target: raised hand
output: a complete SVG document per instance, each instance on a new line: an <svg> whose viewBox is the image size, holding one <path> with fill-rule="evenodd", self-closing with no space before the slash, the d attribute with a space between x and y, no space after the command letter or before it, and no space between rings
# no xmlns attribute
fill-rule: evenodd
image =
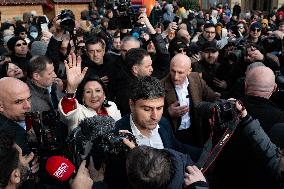
<svg viewBox="0 0 284 189"><path fill-rule="evenodd" d="M67 86L66 91L70 93L75 93L76 90L78 86L81 82L85 76L88 68L87 67L83 69L83 72L81 69L81 58L80 56L76 57L77 56L73 53L71 54L70 54L68 58L68 62L65 60L64 62L66 70L67 80Z"/></svg>

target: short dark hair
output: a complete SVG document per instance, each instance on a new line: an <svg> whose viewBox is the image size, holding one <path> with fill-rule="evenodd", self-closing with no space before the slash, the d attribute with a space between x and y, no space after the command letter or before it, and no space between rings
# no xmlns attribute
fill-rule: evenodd
<svg viewBox="0 0 284 189"><path fill-rule="evenodd" d="M204 30L207 28L214 27L215 29L215 25L212 23L205 23L204 26Z"/></svg>
<svg viewBox="0 0 284 189"><path fill-rule="evenodd" d="M53 63L48 57L44 56L35 56L28 62L27 67L27 76L30 78L32 78L33 73L39 73L45 70L48 63L49 64L53 64Z"/></svg>
<svg viewBox="0 0 284 189"><path fill-rule="evenodd" d="M96 75L92 75L94 76L89 76L83 79L83 81L79 84L76 94L76 99L77 99L79 103L83 104L83 98L84 88L87 83L91 81L96 81L101 85L106 97L106 99L103 104L103 107L109 107L110 105L108 103L108 93L107 88L103 81Z"/></svg>
<svg viewBox="0 0 284 189"><path fill-rule="evenodd" d="M173 167L173 163L171 159L170 155L166 150L162 149L157 149L147 146L140 145L136 147L129 152L127 157L126 164L126 168L129 181L131 186L136 189L143 189L147 188L156 189L165 189L170 183L174 168Z"/></svg>
<svg viewBox="0 0 284 189"><path fill-rule="evenodd" d="M18 150L14 147L15 141L14 137L5 130L1 129L3 130L0 130L0 188L4 188L8 185L12 172L18 167L19 161L19 154Z"/></svg>
<svg viewBox="0 0 284 189"><path fill-rule="evenodd" d="M134 102L140 99L146 99L144 100L150 99L154 99L162 97L166 96L165 95L165 91L159 80L157 78L149 76L145 76L147 77L139 78L138 78L136 82L133 83L131 87L130 98Z"/></svg>
<svg viewBox="0 0 284 189"><path fill-rule="evenodd" d="M88 50L89 46L90 45L94 45L99 43L104 50L106 46L106 43L105 42L102 38L98 37L93 37L88 39L87 38L85 46L86 46Z"/></svg>
<svg viewBox="0 0 284 189"><path fill-rule="evenodd" d="M149 56L151 55L144 49L142 48L133 48L128 51L127 52L125 55L125 61L127 66L130 71L134 65L138 65L142 64L142 59L143 61L144 57Z"/></svg>

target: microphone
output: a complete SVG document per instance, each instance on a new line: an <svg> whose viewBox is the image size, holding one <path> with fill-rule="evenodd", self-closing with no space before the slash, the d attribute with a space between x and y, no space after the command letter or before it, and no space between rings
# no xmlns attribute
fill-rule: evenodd
<svg viewBox="0 0 284 189"><path fill-rule="evenodd" d="M55 179L59 181L64 182L70 179L73 174L74 172L75 174L75 166L67 159L63 157L59 156L52 156L48 158L46 163L46 167L45 167L48 174Z"/></svg>
<svg viewBox="0 0 284 189"><path fill-rule="evenodd" d="M84 136L90 141L94 140L94 139L105 135L111 132L115 129L115 121L112 117L108 116L94 116L92 117L86 118L81 121L78 126L79 127L81 128L82 135Z"/></svg>

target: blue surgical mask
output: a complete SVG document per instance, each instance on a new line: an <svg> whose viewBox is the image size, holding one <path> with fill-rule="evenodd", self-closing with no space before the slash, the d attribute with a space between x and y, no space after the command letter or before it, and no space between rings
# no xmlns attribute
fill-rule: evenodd
<svg viewBox="0 0 284 189"><path fill-rule="evenodd" d="M30 32L30 36L34 38L35 40L38 36L38 32Z"/></svg>

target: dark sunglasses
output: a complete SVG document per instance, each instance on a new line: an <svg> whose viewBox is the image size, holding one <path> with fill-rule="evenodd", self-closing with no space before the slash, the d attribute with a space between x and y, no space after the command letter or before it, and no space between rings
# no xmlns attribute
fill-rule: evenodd
<svg viewBox="0 0 284 189"><path fill-rule="evenodd" d="M255 28L257 29L251 29L251 31L256 32L254 31L259 32L262 30Z"/></svg>
<svg viewBox="0 0 284 189"><path fill-rule="evenodd" d="M14 45L18 47L23 46L27 46L27 43L20 43L18 44Z"/></svg>
<svg viewBox="0 0 284 189"><path fill-rule="evenodd" d="M179 53L186 52L186 49L178 49L177 52Z"/></svg>

